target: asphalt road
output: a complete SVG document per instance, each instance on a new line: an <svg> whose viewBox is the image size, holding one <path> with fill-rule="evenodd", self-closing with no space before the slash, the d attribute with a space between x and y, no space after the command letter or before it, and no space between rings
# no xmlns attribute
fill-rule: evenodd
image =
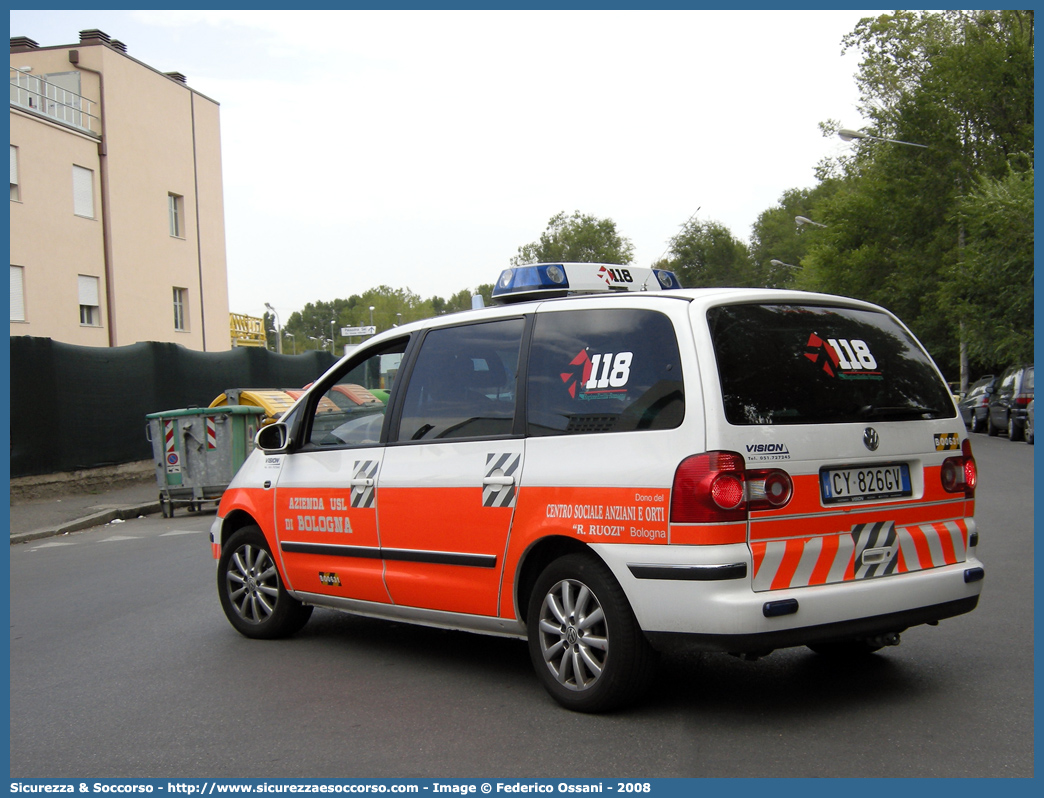
<svg viewBox="0 0 1044 798"><path fill-rule="evenodd" d="M841 668L803 649L786 650L752 663L717 654L667 657L652 695L640 707L607 716L584 716L560 709L538 685L522 642L414 627L318 611L300 635L286 641L249 641L233 631L219 609L207 536L212 514L141 519L11 548L11 777L194 777L205 778L281 777L1032 777L1033 771L1033 446L973 435L981 477L978 506L980 553L987 571L982 601L975 613L904 633L902 646Z"/></svg>

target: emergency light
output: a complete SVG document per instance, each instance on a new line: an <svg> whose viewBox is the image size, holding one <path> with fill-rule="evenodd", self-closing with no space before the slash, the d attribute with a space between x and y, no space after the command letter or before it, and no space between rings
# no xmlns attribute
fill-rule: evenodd
<svg viewBox="0 0 1044 798"><path fill-rule="evenodd" d="M682 288L676 276L672 271L613 264L585 263L558 263L519 266L506 269L501 273L492 293L493 302L503 304L533 299L563 296L571 294L656 291Z"/></svg>

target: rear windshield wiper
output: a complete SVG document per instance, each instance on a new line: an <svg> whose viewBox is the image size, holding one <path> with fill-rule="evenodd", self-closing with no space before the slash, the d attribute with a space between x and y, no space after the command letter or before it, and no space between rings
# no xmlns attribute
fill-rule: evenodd
<svg viewBox="0 0 1044 798"><path fill-rule="evenodd" d="M937 408L913 406L878 406L868 405L860 408L859 415L865 418L879 419L884 418L918 418L925 415L934 415L939 412Z"/></svg>

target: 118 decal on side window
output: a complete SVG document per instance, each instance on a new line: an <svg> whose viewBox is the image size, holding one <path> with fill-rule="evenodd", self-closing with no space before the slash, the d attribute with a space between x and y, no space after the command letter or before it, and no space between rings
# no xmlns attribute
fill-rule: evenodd
<svg viewBox="0 0 1044 798"><path fill-rule="evenodd" d="M595 354L591 360L592 365L590 377L583 387L588 391L597 389L620 388L625 387L629 379L633 353L628 351L617 353Z"/></svg>

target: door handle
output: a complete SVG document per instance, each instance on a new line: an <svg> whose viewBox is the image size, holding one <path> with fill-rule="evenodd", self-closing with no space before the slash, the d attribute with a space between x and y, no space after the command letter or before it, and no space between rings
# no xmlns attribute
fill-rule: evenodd
<svg viewBox="0 0 1044 798"><path fill-rule="evenodd" d="M483 485L496 486L500 486L500 487L513 485L515 481L514 477L509 475L504 475L502 476L488 476L483 479Z"/></svg>
<svg viewBox="0 0 1044 798"><path fill-rule="evenodd" d="M861 560L862 564L867 566L871 565L880 564L887 561L892 556L892 550L889 546L884 548L866 549L861 556Z"/></svg>
<svg viewBox="0 0 1044 798"><path fill-rule="evenodd" d="M353 479L349 480L349 485L354 488L357 487L372 487L375 481L371 478L361 478L359 479Z"/></svg>

